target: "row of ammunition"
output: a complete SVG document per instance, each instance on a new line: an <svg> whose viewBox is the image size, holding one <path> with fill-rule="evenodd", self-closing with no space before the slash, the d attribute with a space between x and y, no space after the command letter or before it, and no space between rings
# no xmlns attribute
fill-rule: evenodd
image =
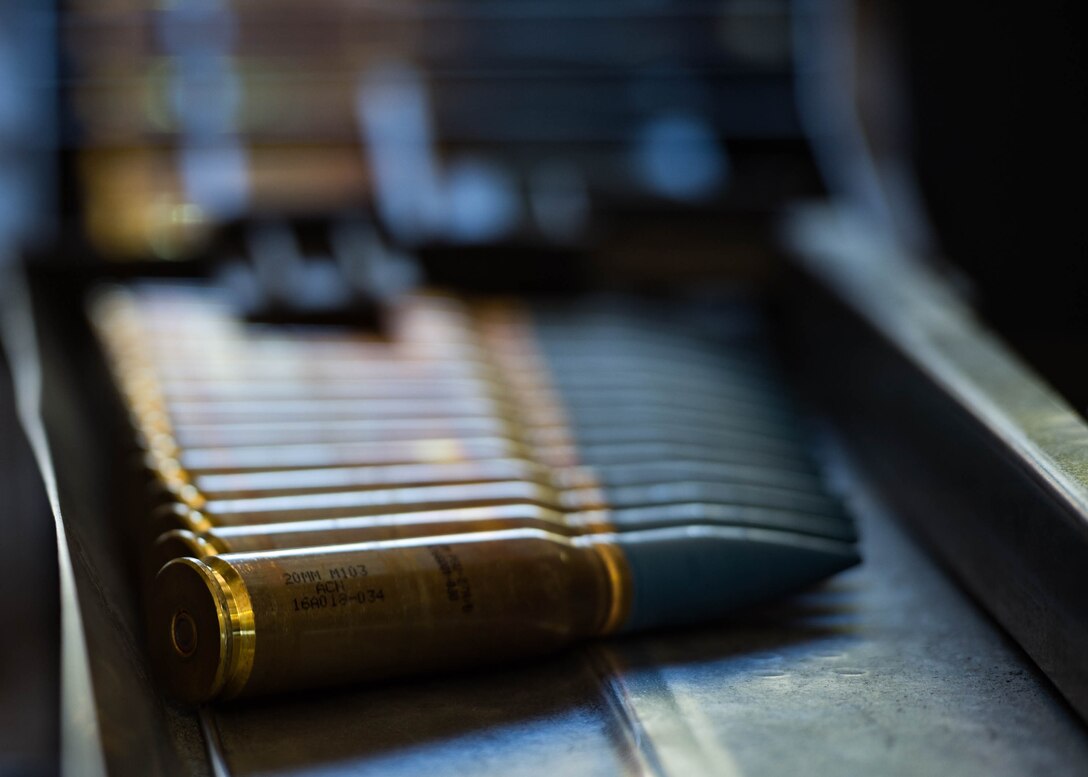
<svg viewBox="0 0 1088 777"><path fill-rule="evenodd" d="M92 302L92 318L137 434L160 503L131 531L154 581L148 611L151 650L167 688L183 700L199 701L440 670L541 653L583 637L697 621L809 584L856 562L854 527L840 502L825 490L782 385L749 318L698 320L665 306L631 309L618 302L593 300L528 310L513 303L469 303L427 294L403 300L391 313L387 333L245 324L205 287L160 284L102 291Z"/></svg>

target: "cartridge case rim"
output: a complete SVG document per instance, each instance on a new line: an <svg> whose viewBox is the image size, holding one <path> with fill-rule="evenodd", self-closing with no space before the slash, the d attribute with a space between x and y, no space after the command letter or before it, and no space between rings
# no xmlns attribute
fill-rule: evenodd
<svg viewBox="0 0 1088 777"><path fill-rule="evenodd" d="M221 696L225 699L233 698L240 694L247 684L254 665L256 646L255 616L246 585L240 574L228 563L216 556L209 556L203 561L216 576L227 595L233 647L230 656L230 665Z"/></svg>
<svg viewBox="0 0 1088 777"><path fill-rule="evenodd" d="M215 697L229 698L237 695L245 686L253 667L256 635L253 610L245 584L235 570L215 557L205 559L179 558L165 564L156 577L155 591L160 595L153 597L147 621L153 657L163 680L175 696L188 702L203 702ZM180 617L192 633L186 634L185 645L178 645L177 627Z"/></svg>
<svg viewBox="0 0 1088 777"><path fill-rule="evenodd" d="M592 549L603 568L609 591L608 605L604 619L598 631L598 635L608 635L619 631L626 623L629 617L633 601L633 582L630 568L622 549L612 541L614 534L597 534L584 537L585 543Z"/></svg>

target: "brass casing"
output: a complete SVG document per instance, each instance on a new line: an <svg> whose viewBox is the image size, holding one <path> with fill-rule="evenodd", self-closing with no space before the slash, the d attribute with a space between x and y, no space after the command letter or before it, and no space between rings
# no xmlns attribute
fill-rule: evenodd
<svg viewBox="0 0 1088 777"><path fill-rule="evenodd" d="M507 435L507 424L498 417L477 417L438 419L386 419L346 421L338 419L268 422L256 421L202 425L174 425L170 433L154 432L142 442L146 448L175 453L188 447L205 447L226 448L256 445L279 445L309 442L394 442L403 440L492 438Z"/></svg>
<svg viewBox="0 0 1088 777"><path fill-rule="evenodd" d="M170 561L159 573L153 586L148 620L153 660L166 688L176 697L191 702L366 681L490 663L548 653L578 639L612 631L624 622L631 600L630 577L622 553L601 534L572 538L526 529L511 531L254 554L236 554Z"/></svg>
<svg viewBox="0 0 1088 777"><path fill-rule="evenodd" d="M444 484L498 482L518 480L563 488L582 488L596 485L596 478L590 470L583 468L553 470L531 461L520 459L492 459L434 464L413 464L370 466L355 466L194 475L191 483L188 474L179 468L172 472L156 471L154 481L163 498L181 501L198 510L209 501L263 497L292 494L413 487Z"/></svg>
<svg viewBox="0 0 1088 777"><path fill-rule="evenodd" d="M558 511L581 511L605 508L604 496L599 488L591 487L562 491L530 482L506 481L489 483L455 484L414 488L325 493L207 502L199 512L183 504L163 505L152 512L150 530L154 537L172 529L184 529L199 532L215 527L278 523L338 517L375 517L415 512L460 508L531 504Z"/></svg>
<svg viewBox="0 0 1088 777"><path fill-rule="evenodd" d="M506 438L404 440L388 442L346 442L298 444L267 446L248 446L232 448L189 448L176 456L152 449L150 453L156 467L162 458L173 459L189 473L261 471L310 467L329 467L353 465L381 465L454 462L523 457L527 452L524 445L518 441Z"/></svg>
<svg viewBox="0 0 1088 777"><path fill-rule="evenodd" d="M564 536L574 536L584 533L604 533L613 531L606 511L567 514L533 505L503 505L365 517L323 519L288 523L217 527L198 533L183 529L175 529L164 533L156 541L152 550L152 565L155 571L171 560L182 557L202 558L229 553L247 553L459 534L473 532L490 532L514 529L536 529Z"/></svg>

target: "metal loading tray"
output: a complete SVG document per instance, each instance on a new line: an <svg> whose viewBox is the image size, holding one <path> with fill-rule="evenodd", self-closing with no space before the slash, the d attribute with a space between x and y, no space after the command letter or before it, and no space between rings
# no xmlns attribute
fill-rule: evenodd
<svg viewBox="0 0 1088 777"><path fill-rule="evenodd" d="M859 451L836 447L834 430L822 457L857 514L865 563L820 588L778 605L745 613L718 625L592 644L545 661L455 677L212 706L196 712L162 698L149 676L134 596L120 561L125 550L110 530L114 490L127 480L111 450L109 386L64 288L23 296L20 284L7 284L5 340L15 373L41 368L42 406L24 412L22 421L54 481L62 581L63 762L72 774L280 774L418 774L433 770L447 775L612 774L1080 774L1088 762L1088 741L1083 726L1025 655L895 523L881 497L852 464Z"/></svg>

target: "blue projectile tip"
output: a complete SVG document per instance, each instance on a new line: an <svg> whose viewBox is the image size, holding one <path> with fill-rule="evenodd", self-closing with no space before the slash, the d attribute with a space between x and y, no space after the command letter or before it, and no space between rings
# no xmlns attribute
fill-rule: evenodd
<svg viewBox="0 0 1088 777"><path fill-rule="evenodd" d="M663 528L615 535L615 541L623 549L631 569L633 588L633 604L623 631L633 631L713 620L741 607L773 599L799 590L858 563L861 559L852 543L779 531L738 527L708 526Z"/></svg>

